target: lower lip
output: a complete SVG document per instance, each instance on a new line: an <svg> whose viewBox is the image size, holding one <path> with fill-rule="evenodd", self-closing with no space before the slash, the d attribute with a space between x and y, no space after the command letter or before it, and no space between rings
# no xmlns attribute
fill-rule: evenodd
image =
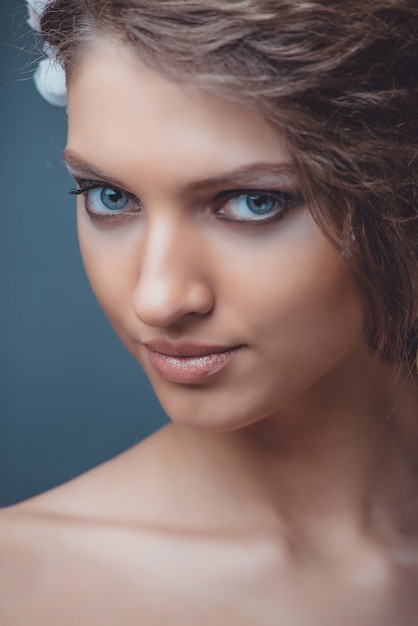
<svg viewBox="0 0 418 626"><path fill-rule="evenodd" d="M149 361L156 371L163 377L170 382L183 383L195 383L200 382L210 377L224 369L233 359L239 350L239 347L223 352L199 356L183 357L170 356L156 352L145 346Z"/></svg>

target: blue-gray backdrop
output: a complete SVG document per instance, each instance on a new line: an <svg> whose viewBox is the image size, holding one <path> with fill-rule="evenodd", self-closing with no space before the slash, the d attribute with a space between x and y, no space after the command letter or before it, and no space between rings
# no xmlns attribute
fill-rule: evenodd
<svg viewBox="0 0 418 626"><path fill-rule="evenodd" d="M60 162L66 135L65 111L50 106L37 94L31 78L36 64L34 34L25 23L26 13L24 0L0 0L0 202L0 507L13 503L65 481L134 444L167 421L142 371L121 345L97 304L86 280L79 256L75 224L74 199L66 193L73 184Z"/></svg>

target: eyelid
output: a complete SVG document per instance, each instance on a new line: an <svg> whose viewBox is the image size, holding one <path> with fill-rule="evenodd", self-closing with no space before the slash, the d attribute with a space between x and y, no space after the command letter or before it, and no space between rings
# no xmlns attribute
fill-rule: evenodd
<svg viewBox="0 0 418 626"><path fill-rule="evenodd" d="M106 211L99 211L95 210L88 205L87 192L99 189L107 189L124 194L132 201L134 201L138 209L143 209L142 204L138 197L122 188L118 186L105 181L98 180L84 179L78 176L73 176L78 185L78 189L73 189L69 191L69 194L78 196L83 195L85 196L84 203L85 210L91 217L98 221L119 218L127 218L137 211L121 209L122 210Z"/></svg>
<svg viewBox="0 0 418 626"><path fill-rule="evenodd" d="M279 197L280 196L286 196L290 199L293 199L297 204L301 204L304 200L300 192L292 189L288 189L281 187L276 189L272 188L267 189L265 188L256 187L254 188L246 188L229 190L220 192L215 198L215 202L224 202L229 199L245 195L262 195Z"/></svg>
<svg viewBox="0 0 418 626"><path fill-rule="evenodd" d="M100 188L110 189L127 194L131 197L137 199L136 196L125 189L119 186L109 183L108 181L102 180L84 179L80 177L74 177L80 189L73 191L81 191L79 192L87 191L91 189L95 189Z"/></svg>
<svg viewBox="0 0 418 626"><path fill-rule="evenodd" d="M80 188L71 190L70 189L70 194L76 195L80 195L85 192L91 190L100 188L109 189L126 194L128 196L134 200L140 205L142 206L141 202L137 196L123 188L105 181L87 179L83 179L79 177L73 177Z"/></svg>
<svg viewBox="0 0 418 626"><path fill-rule="evenodd" d="M263 224L281 219L285 214L294 209L300 208L304 205L305 201L300 192L283 189L248 189L243 189L221 192L216 198L214 203L215 213L219 219L226 222L246 225L259 224ZM222 208L226 205L229 200L237 199L243 196L252 196L250 195L269 196L275 198L279 201L286 199L286 203L282 207L275 210L263 217L245 218L241 218L231 217L221 213Z"/></svg>

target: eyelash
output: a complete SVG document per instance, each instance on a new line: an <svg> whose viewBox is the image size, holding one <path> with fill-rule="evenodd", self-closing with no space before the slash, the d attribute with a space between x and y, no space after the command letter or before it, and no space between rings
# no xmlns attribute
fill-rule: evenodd
<svg viewBox="0 0 418 626"><path fill-rule="evenodd" d="M304 201L300 194L287 192L282 190L243 189L229 191L218 194L212 203L212 211L218 219L228 223L251 226L264 224L280 220L290 210L301 207ZM102 181L86 180L77 180L79 188L70 190L70 195L84 195L84 207L90 218L96 221L106 221L127 218L142 210L142 204L138 198L118 187L109 185ZM222 214L222 210L230 200L245 198L254 200L254 197L272 199L281 207L263 218L239 219ZM123 209L119 210L111 210L100 212L92 210L87 201L87 192L101 189L123 194L130 200L134 201L136 205L136 211Z"/></svg>
<svg viewBox="0 0 418 626"><path fill-rule="evenodd" d="M87 193L90 191L101 189L105 190L106 189L124 194L130 199L134 201L139 209L143 208L138 198L116 186L109 185L102 181L86 180L76 180L80 188L70 190L69 195L84 196L84 208L91 218L97 221L101 221L118 218L125 218L132 215L132 211L121 210L117 210L100 213L91 209L88 204Z"/></svg>
<svg viewBox="0 0 418 626"><path fill-rule="evenodd" d="M218 219L228 223L251 226L252 225L260 225L278 221L283 218L286 213L291 210L303 206L303 200L300 195L294 194L281 190L247 189L235 190L221 193L214 202L215 208L214 212ZM272 200L280 207L272 211L266 217L262 218L239 219L222 214L222 208L226 206L229 201L244 198L253 200L257 197ZM258 214L254 212L254 217ZM258 215L262 215L261 211Z"/></svg>

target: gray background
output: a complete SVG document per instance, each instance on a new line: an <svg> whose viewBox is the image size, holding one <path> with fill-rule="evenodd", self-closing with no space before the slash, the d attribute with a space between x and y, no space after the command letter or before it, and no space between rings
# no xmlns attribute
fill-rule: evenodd
<svg viewBox="0 0 418 626"><path fill-rule="evenodd" d="M65 111L48 105L37 93L31 77L36 66L36 52L33 33L26 24L25 0L0 0L0 306L0 507L13 503L65 481L127 448L167 421L155 398L142 371L119 342L92 295L80 261L76 236L74 199L66 193L74 184L59 161L66 137Z"/></svg>

